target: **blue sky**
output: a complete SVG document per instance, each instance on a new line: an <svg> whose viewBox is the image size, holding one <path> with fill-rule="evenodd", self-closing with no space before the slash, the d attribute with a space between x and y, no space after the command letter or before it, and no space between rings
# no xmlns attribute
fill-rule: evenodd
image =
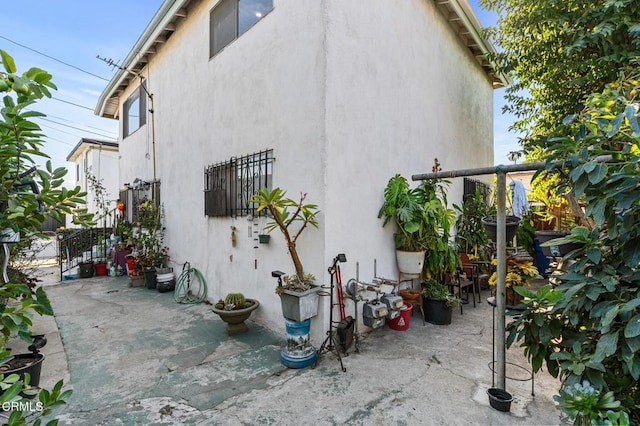
<svg viewBox="0 0 640 426"><path fill-rule="evenodd" d="M17 6L15 1L0 0L3 12L0 16L0 47L14 57L19 73L34 65L52 73L58 90L52 94L56 99L46 99L36 105L36 109L48 115L47 119L39 122L48 140L45 152L50 154L56 166L69 166L65 158L82 137L112 140L117 138L117 121L96 117L93 112L100 94L115 71L95 56L121 61L128 53L160 5L163 0L30 0L27 6ZM504 88L494 92L494 118L495 164L508 164L507 153L518 149L515 135L508 133L507 129L513 121L512 117L502 115ZM484 26L495 23L495 14L480 9L477 0L468 0ZM28 49L32 49L56 59L49 58ZM60 60L81 70L62 64Z"/></svg>

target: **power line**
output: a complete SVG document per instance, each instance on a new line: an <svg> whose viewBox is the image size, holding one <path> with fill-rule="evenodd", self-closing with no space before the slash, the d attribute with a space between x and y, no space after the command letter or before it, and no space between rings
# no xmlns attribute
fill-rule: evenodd
<svg viewBox="0 0 640 426"><path fill-rule="evenodd" d="M67 145L71 146L75 146L74 144L49 136L45 136L41 139L45 140L50 139L57 142Z"/></svg>
<svg viewBox="0 0 640 426"><path fill-rule="evenodd" d="M89 107L78 104L68 101L53 96L50 98L64 103L65 103L81 108L86 109L92 111L94 111L94 109Z"/></svg>
<svg viewBox="0 0 640 426"><path fill-rule="evenodd" d="M70 64L51 56L19 43L1 35L0 34L0 38L1 38L11 43L39 54L53 60L70 67L87 74L103 80L105 81L109 81L109 79L103 77L85 70Z"/></svg>
<svg viewBox="0 0 640 426"><path fill-rule="evenodd" d="M113 139L111 135L107 135L96 132L91 131L73 126L62 123L42 117L39 117L39 119L46 121L66 127L81 131L86 133L90 133L104 137Z"/></svg>
<svg viewBox="0 0 640 426"><path fill-rule="evenodd" d="M49 114L46 114L46 117L51 118L53 118L71 123L74 123L74 121L61 117ZM83 125L87 128L98 130L103 132L107 132L108 134L112 130L104 129L88 125Z"/></svg>
<svg viewBox="0 0 640 426"><path fill-rule="evenodd" d="M59 129L55 127L49 126L51 125L42 124L41 127L48 128L53 130L57 132L73 136L77 138L81 138L84 136L81 136L68 132ZM49 137L48 135L45 137Z"/></svg>

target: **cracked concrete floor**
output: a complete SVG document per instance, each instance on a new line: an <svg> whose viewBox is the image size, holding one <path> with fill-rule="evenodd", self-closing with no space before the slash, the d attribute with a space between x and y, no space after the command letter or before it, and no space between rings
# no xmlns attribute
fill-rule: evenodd
<svg viewBox="0 0 640 426"><path fill-rule="evenodd" d="M418 315L412 316L410 329L402 333L386 328L363 334L360 340L360 351L343 358L347 373L342 373L334 353L323 354L317 369L290 370L280 365L279 352L285 337L251 322L247 335L228 338L224 325L207 305L181 305L174 302L172 294L128 287L126 278L95 277L47 287L54 308L74 393L66 405L56 412L61 424L132 425L160 424L235 425L273 424L435 425L456 424L536 425L560 423L560 415L552 399L559 386L559 382L543 372L535 376L535 398L531 394L531 381L507 380L507 390L514 395L511 413L500 413L489 406L486 389L491 387L491 308L485 301L477 307L465 306L463 316L456 310L451 326L423 325ZM43 368L43 375L64 376L66 363L55 362ZM508 352L507 361L527 365L518 348ZM508 367L506 375L522 378L522 371Z"/></svg>

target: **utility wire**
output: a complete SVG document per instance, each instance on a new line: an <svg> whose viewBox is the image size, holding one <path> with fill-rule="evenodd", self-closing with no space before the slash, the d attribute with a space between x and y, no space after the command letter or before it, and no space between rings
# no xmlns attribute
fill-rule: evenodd
<svg viewBox="0 0 640 426"><path fill-rule="evenodd" d="M104 137L109 138L114 138L110 135L106 135L101 133L91 131L73 126L62 123L42 117L39 117L40 120L48 121L49 122L66 127L81 131L86 133L90 133Z"/></svg>
<svg viewBox="0 0 640 426"><path fill-rule="evenodd" d="M81 108L86 109L92 111L94 111L94 109L89 107L78 104L52 96L51 99L52 99L65 103Z"/></svg>
<svg viewBox="0 0 640 426"><path fill-rule="evenodd" d="M49 139L63 144L71 146L75 146L74 144L49 136L45 136L41 139L45 141Z"/></svg>
<svg viewBox="0 0 640 426"><path fill-rule="evenodd" d="M75 123L74 121L61 117L49 114L45 114L47 118L52 118L64 121L70 123ZM112 130L104 129L88 125L84 125L84 127L101 131L101 132L105 132L110 133L111 131Z"/></svg>
<svg viewBox="0 0 640 426"><path fill-rule="evenodd" d="M84 136L81 136L68 132L59 129L55 127L49 126L51 125L42 124L41 127L51 129L57 132L73 136L78 138L82 138ZM40 139L44 139L44 137L50 137L47 135Z"/></svg>
<svg viewBox="0 0 640 426"><path fill-rule="evenodd" d="M70 64L51 56L19 43L4 36L0 35L0 39L1 38L11 43L39 54L53 60L70 67L87 74L103 80L105 81L109 81L109 79L103 77L85 70Z"/></svg>

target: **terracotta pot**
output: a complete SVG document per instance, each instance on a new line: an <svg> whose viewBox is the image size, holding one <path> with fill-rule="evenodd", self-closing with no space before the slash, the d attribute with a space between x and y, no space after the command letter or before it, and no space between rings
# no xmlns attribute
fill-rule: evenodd
<svg viewBox="0 0 640 426"><path fill-rule="evenodd" d="M504 290L506 290L505 295L505 304L509 306L514 306L519 305L522 301L522 297L521 295L514 291L512 287L508 287Z"/></svg>
<svg viewBox="0 0 640 426"><path fill-rule="evenodd" d="M421 292L420 290L410 289L402 289L397 293L405 300L412 301L417 300L421 296Z"/></svg>

